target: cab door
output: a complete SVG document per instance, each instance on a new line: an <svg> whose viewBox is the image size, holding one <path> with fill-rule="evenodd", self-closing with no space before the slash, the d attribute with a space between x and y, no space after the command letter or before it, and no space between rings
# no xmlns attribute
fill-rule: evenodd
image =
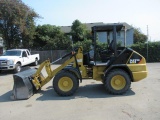
<svg viewBox="0 0 160 120"><path fill-rule="evenodd" d="M22 63L23 65L27 65L29 60L29 58L25 50L24 52L23 50L22 55Z"/></svg>

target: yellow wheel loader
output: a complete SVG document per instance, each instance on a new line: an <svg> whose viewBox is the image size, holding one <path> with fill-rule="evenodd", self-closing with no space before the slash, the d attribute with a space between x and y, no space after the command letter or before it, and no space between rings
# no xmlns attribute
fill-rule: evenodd
<svg viewBox="0 0 160 120"><path fill-rule="evenodd" d="M116 33L126 27L121 24L112 24L110 25L96 26L92 27L93 39L93 48L92 52L83 53L83 48L81 47L67 54L55 61L51 63L47 60L40 64L39 69L29 69L13 75L14 81L13 93L12 98L15 99L27 99L33 95L36 91L40 89L48 82L53 78L53 87L56 93L61 96L69 96L75 93L79 86L79 82L81 82L85 79L93 79L97 81L101 81L104 85L104 87L109 93L119 95L124 93L130 88L131 82L136 82L141 80L147 77L147 72L146 61L144 57L135 51L130 48L124 47L117 47L117 42ZM100 50L97 52L97 48L96 41L98 32L105 32L113 34L113 40L111 41L107 39L108 44L108 48L105 50ZM58 61L66 57L68 58L64 63L57 68L52 70L51 65ZM42 73L42 69L45 68L47 74L46 78Z"/></svg>

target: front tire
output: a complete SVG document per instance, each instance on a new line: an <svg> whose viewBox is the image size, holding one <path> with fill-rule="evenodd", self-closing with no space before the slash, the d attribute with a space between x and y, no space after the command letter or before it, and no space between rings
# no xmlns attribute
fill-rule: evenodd
<svg viewBox="0 0 160 120"><path fill-rule="evenodd" d="M77 77L73 74L67 71L63 71L59 73L54 77L53 82L53 87L56 93L61 96L70 96L74 94L78 88L79 86L79 82Z"/></svg>
<svg viewBox="0 0 160 120"><path fill-rule="evenodd" d="M21 71L21 64L20 63L16 63L14 71L14 73L17 73Z"/></svg>
<svg viewBox="0 0 160 120"><path fill-rule="evenodd" d="M128 74L128 73L121 69L116 69L114 70L113 70L107 74L105 82L105 87L108 92L112 94L118 95L123 94L130 88L131 80L129 75Z"/></svg>

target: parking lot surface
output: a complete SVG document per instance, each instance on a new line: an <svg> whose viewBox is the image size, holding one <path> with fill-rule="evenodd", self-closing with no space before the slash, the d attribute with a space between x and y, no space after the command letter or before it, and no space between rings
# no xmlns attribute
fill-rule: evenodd
<svg viewBox="0 0 160 120"><path fill-rule="evenodd" d="M80 84L79 88L76 93L72 96L68 97L61 97L57 95L52 87L52 80L43 87L42 90L35 94L30 98L26 100L20 100L14 101L10 99L13 87L13 73L10 71L0 73L0 120L160 120L160 63L147 63L148 71L148 77L142 81L136 82L131 84L131 88L128 92L123 95L110 95L104 88L101 82L99 82L92 80L83 80ZM54 68L58 66L56 65L51 67Z"/></svg>

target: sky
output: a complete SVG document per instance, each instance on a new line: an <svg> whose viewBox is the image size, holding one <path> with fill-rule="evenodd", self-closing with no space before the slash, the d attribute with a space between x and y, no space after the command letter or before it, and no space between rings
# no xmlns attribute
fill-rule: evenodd
<svg viewBox="0 0 160 120"><path fill-rule="evenodd" d="M96 22L111 23L125 22L135 27L140 29L142 33L149 36L149 41L160 41L160 0L22 0L26 5L30 7L42 17L40 18L35 21L37 26L38 25L49 24L59 26L68 26L72 25L73 21L77 19L81 22L84 23L92 23ZM147 25L148 27L148 33L147 30Z"/></svg>

